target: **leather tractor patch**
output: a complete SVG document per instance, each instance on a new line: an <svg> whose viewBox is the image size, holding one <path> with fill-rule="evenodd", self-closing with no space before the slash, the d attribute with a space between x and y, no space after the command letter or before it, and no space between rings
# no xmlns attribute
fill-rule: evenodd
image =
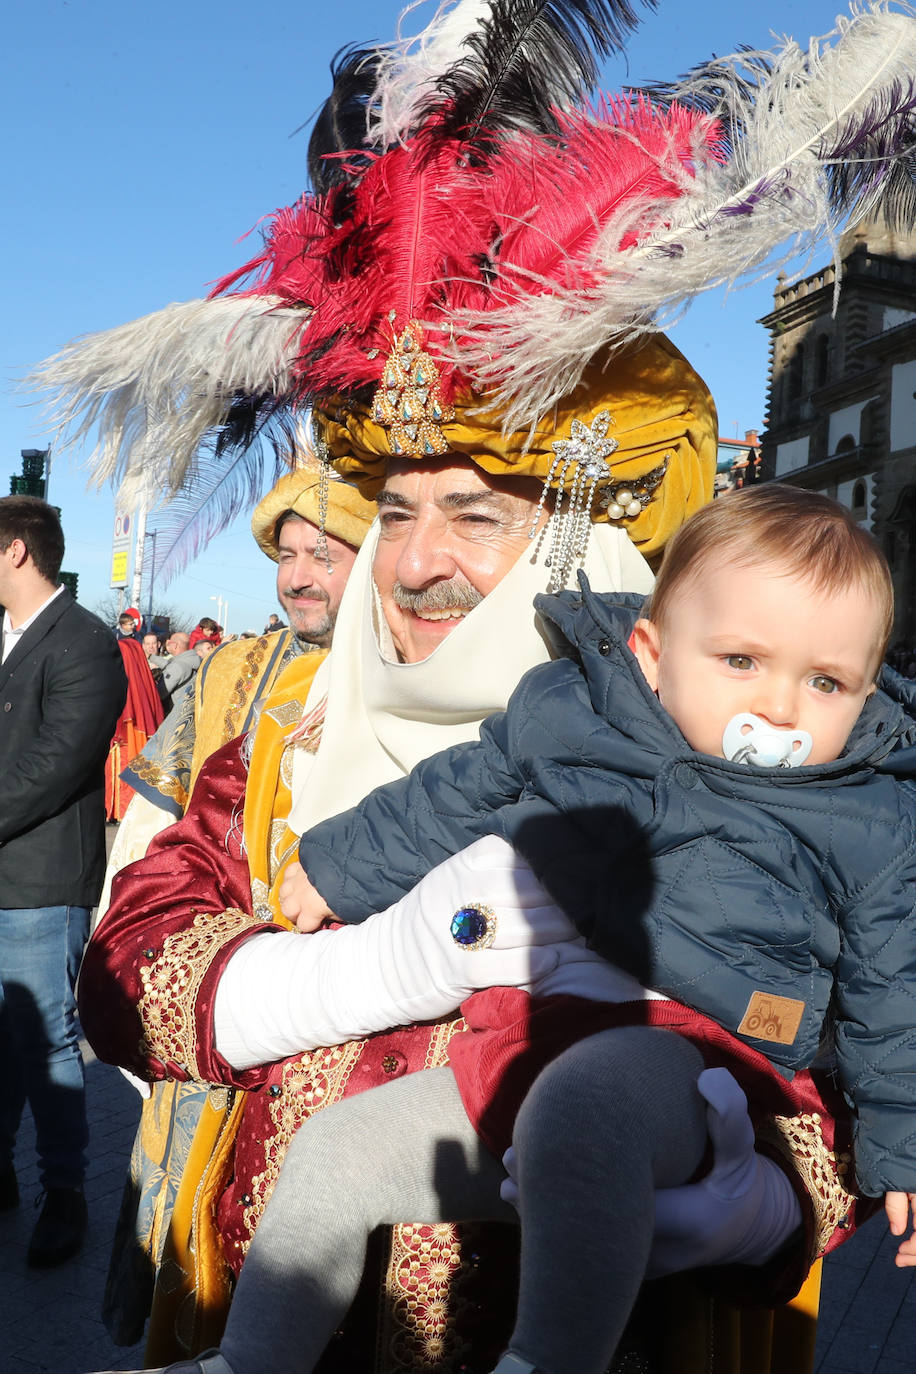
<svg viewBox="0 0 916 1374"><path fill-rule="evenodd" d="M800 1026L805 1007L805 1001L777 996L755 990L751 996L744 1016L737 1029L739 1033L759 1039L787 1045L793 1043Z"/></svg>

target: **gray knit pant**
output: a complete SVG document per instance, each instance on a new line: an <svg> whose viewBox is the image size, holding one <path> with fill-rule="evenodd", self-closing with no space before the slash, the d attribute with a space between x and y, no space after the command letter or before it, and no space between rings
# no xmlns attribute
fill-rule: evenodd
<svg viewBox="0 0 916 1374"><path fill-rule="evenodd" d="M653 1229L654 1189L686 1182L699 1164L706 1142L705 1106L695 1086L704 1063L694 1046L669 1031L630 1026L602 1033L571 1047L539 1076L518 1115L515 1136L521 1190L522 1272L518 1319L509 1348L548 1374L603 1374L615 1349L645 1272ZM450 1068L419 1072L340 1102L309 1119L295 1136L242 1270L221 1348L234 1374L262 1374L266 1341L274 1374L309 1374L355 1297L362 1273L368 1236L380 1224L515 1218L498 1194L503 1168L481 1144L468 1121Z"/></svg>

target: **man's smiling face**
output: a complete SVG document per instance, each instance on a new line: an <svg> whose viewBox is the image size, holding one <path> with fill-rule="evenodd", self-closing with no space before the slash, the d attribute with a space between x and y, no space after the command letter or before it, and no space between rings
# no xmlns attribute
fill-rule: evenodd
<svg viewBox="0 0 916 1374"><path fill-rule="evenodd" d="M287 615L290 627L299 639L324 647L330 646L342 595L356 556L356 549L330 533L326 533L325 548L321 548L319 530L310 521L291 513L283 521L277 536L278 565L277 595Z"/></svg>
<svg viewBox="0 0 916 1374"><path fill-rule="evenodd" d="M452 457L428 462L406 461L392 462L384 490L377 496L381 530L372 570L384 613L400 660L410 663L425 660L485 595L494 589L529 545L529 532L541 486L535 479L504 480L490 477L468 460Z"/></svg>

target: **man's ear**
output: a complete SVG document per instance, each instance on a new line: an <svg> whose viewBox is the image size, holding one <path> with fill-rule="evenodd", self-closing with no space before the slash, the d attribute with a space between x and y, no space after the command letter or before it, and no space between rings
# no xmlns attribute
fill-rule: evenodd
<svg viewBox="0 0 916 1374"><path fill-rule="evenodd" d="M9 560L14 567L21 567L26 561L28 557L28 551L23 540L17 537L12 539L7 547L3 552L8 556Z"/></svg>
<svg viewBox="0 0 916 1374"><path fill-rule="evenodd" d="M658 665L660 653L660 639L657 626L650 620L643 618L636 622L630 641L630 646L638 661L652 692L658 692Z"/></svg>

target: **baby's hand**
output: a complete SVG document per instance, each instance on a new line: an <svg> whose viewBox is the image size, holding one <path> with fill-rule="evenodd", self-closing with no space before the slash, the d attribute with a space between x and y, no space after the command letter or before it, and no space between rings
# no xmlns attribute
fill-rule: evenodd
<svg viewBox="0 0 916 1374"><path fill-rule="evenodd" d="M909 1229L911 1211L916 1220L916 1193L892 1192L885 1195L885 1209L892 1235L901 1236ZM899 1267L909 1267L916 1266L916 1232L904 1239L898 1248L895 1263Z"/></svg>
<svg viewBox="0 0 916 1374"><path fill-rule="evenodd" d="M326 919L333 918L333 914L312 884L298 860L288 865L278 892L279 905L284 916L295 924L299 932L308 933L316 931Z"/></svg>

